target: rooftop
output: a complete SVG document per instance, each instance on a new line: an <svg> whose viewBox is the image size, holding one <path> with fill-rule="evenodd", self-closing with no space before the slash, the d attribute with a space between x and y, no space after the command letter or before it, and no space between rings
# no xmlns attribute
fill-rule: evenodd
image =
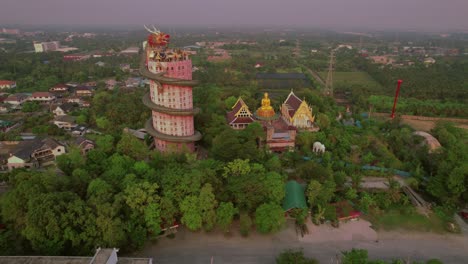
<svg viewBox="0 0 468 264"><path fill-rule="evenodd" d="M85 257L63 256L0 256L0 264L148 264L152 263L152 258L133 258L125 257L119 259L117 255L118 249L104 249L98 248L94 256L92 257ZM115 261L112 257L113 254L115 257Z"/></svg>
<svg viewBox="0 0 468 264"><path fill-rule="evenodd" d="M256 75L256 79L296 79L303 80L307 79L306 75L302 73L257 73Z"/></svg>

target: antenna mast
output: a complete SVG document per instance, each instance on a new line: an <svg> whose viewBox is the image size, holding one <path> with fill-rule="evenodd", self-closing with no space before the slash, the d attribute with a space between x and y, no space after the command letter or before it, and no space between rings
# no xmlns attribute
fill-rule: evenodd
<svg viewBox="0 0 468 264"><path fill-rule="evenodd" d="M325 95L329 96L333 96L333 78L334 62L335 56L334 54L335 50L331 50L330 57L328 72L326 81L325 86Z"/></svg>

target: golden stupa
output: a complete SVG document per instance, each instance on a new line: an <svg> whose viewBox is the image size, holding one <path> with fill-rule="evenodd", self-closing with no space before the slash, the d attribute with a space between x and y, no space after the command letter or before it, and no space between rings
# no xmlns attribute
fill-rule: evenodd
<svg viewBox="0 0 468 264"><path fill-rule="evenodd" d="M261 103L261 107L259 108L258 109L256 113L258 117L267 118L269 118L275 116L275 112L273 108L270 104L270 100L268 97L268 93L264 93L264 97L262 99Z"/></svg>

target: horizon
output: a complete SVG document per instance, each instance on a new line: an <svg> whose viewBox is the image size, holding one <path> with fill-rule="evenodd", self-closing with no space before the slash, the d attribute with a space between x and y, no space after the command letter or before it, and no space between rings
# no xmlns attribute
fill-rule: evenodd
<svg viewBox="0 0 468 264"><path fill-rule="evenodd" d="M286 3L275 0L257 0L253 1L241 0L234 2L220 3L214 0L200 0L195 3L190 1L176 0L166 3L157 3L146 0L137 0L130 2L122 0L102 0L98 2L91 0L74 1L68 0L43 0L30 3L26 0L5 0L0 11L0 25L35 26L111 27L120 26L134 27L145 24L154 24L159 26L204 28L202 27L229 28L303 28L338 30L428 31L447 31L468 32L468 18L465 14L468 9L468 1L458 0L414 0L410 1L400 0L395 0L390 3L383 0L355 0L351 2L343 0L313 0L309 1L299 0L291 0Z"/></svg>

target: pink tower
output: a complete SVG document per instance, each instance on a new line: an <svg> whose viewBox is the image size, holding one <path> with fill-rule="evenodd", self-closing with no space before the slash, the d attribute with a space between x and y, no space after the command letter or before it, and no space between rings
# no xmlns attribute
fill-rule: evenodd
<svg viewBox="0 0 468 264"><path fill-rule="evenodd" d="M150 80L150 92L143 97L143 103L152 110L152 116L146 123L145 128L149 134L153 136L155 145L158 150L162 152L172 152L195 151L195 141L201 140L201 134L194 130L194 116L199 110L193 107L192 87L196 85L198 81L192 80L192 63L188 55L185 51L172 49L167 47L170 36L161 32L156 29L151 30L145 27L150 33L145 50L142 55L140 67L140 73Z"/></svg>

